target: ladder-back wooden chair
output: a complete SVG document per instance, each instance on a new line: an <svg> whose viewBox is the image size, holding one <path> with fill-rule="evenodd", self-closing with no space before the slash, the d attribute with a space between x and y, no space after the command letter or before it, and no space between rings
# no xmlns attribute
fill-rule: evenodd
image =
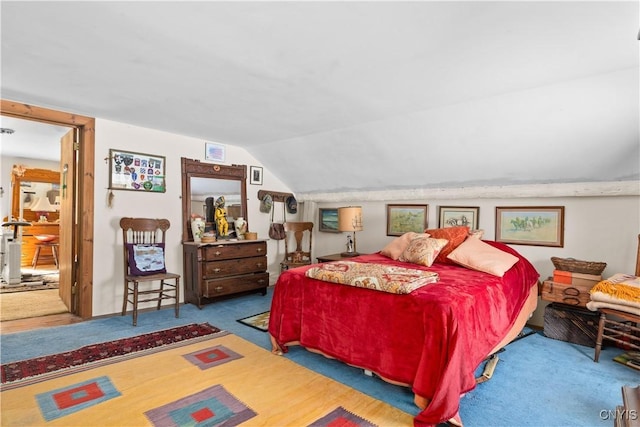
<svg viewBox="0 0 640 427"><path fill-rule="evenodd" d="M125 217L120 219L120 225L123 234L124 288L122 315L126 314L129 302L133 306L133 326L137 325L138 304L157 300L157 310L161 308L162 301L171 299L175 300L175 317L179 318L180 275L166 271L165 262L165 235L170 226L170 222L166 219L135 218ZM159 285L152 284L142 290L139 289L139 283L159 281Z"/></svg>
<svg viewBox="0 0 640 427"><path fill-rule="evenodd" d="M626 347L638 351L640 350L640 316L634 313L607 308L599 308L600 316L599 324L594 357L594 361L598 363L603 341L605 339L621 344ZM635 276L640 277L640 233L638 236L638 246L635 272Z"/></svg>
<svg viewBox="0 0 640 427"><path fill-rule="evenodd" d="M311 250L312 246L312 233L314 222L286 222L283 224L286 235L285 239L285 255L283 260L280 265L281 267L281 272L292 268L312 264ZM295 240L295 251L292 247Z"/></svg>

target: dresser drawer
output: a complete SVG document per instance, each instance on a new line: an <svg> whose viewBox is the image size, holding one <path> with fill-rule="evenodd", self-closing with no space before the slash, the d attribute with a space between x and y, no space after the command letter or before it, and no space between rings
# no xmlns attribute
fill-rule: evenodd
<svg viewBox="0 0 640 427"><path fill-rule="evenodd" d="M203 287L203 297L210 298L226 295L263 288L267 287L269 283L269 273L262 273L258 274L250 274L225 278L209 280L205 280Z"/></svg>
<svg viewBox="0 0 640 427"><path fill-rule="evenodd" d="M259 256L265 256L267 252L266 242L261 242L234 244L226 244L207 246L203 248L203 260L208 261L229 259L254 257Z"/></svg>
<svg viewBox="0 0 640 427"><path fill-rule="evenodd" d="M203 266L203 278L207 279L251 273L257 273L264 272L267 268L267 256L262 257L242 258L227 260L205 262Z"/></svg>
<svg viewBox="0 0 640 427"><path fill-rule="evenodd" d="M590 296L589 292L592 286L583 286L559 283L548 280L543 282L541 297L542 300L551 301L574 306L586 308L586 304L590 301Z"/></svg>

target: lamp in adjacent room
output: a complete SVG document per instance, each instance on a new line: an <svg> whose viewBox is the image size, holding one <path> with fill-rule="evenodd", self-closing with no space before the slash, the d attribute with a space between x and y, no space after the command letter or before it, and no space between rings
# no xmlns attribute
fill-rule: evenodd
<svg viewBox="0 0 640 427"><path fill-rule="evenodd" d="M363 231L362 212L362 208L359 206L351 206L345 207L338 208L338 230L342 232L353 232L353 236L352 241L349 241L347 245L347 251L342 253L341 256L346 257L351 257L359 255L356 245L356 231Z"/></svg>
<svg viewBox="0 0 640 427"><path fill-rule="evenodd" d="M48 222L48 216L49 212L55 212L56 210L54 206L50 204L48 198L45 196L37 199L29 208L32 212L36 212L39 218L39 222Z"/></svg>

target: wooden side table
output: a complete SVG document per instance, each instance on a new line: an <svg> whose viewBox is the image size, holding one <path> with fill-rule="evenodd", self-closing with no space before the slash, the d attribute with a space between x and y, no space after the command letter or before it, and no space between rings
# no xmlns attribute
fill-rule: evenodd
<svg viewBox="0 0 640 427"><path fill-rule="evenodd" d="M321 263L334 261L347 260L348 260L354 257L343 257L340 253L336 253L336 254L325 255L317 257L317 262Z"/></svg>

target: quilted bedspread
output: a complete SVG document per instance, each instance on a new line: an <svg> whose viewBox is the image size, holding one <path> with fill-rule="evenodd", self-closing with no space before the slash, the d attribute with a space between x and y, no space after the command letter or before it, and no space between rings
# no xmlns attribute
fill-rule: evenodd
<svg viewBox="0 0 640 427"><path fill-rule="evenodd" d="M347 261L336 261L320 264L307 270L305 274L308 277L328 282L400 294L407 294L421 287L438 281L438 276L436 272L411 268L387 265Z"/></svg>
<svg viewBox="0 0 640 427"><path fill-rule="evenodd" d="M488 354L506 335L514 323L539 275L528 261L506 245L488 241L486 242L521 258L502 278L457 266L434 263L428 270L438 272L439 281L419 288L408 294L397 294L330 283L306 277L305 272L314 266L301 267L283 272L275 285L268 332L286 353L287 345L298 344L355 366L370 370L388 380L411 386L414 393L431 401L415 418L414 423L419 426L434 425L452 418L458 411L460 396L475 387L474 371ZM352 261L427 270L427 267L399 262L378 254L356 256Z"/></svg>

